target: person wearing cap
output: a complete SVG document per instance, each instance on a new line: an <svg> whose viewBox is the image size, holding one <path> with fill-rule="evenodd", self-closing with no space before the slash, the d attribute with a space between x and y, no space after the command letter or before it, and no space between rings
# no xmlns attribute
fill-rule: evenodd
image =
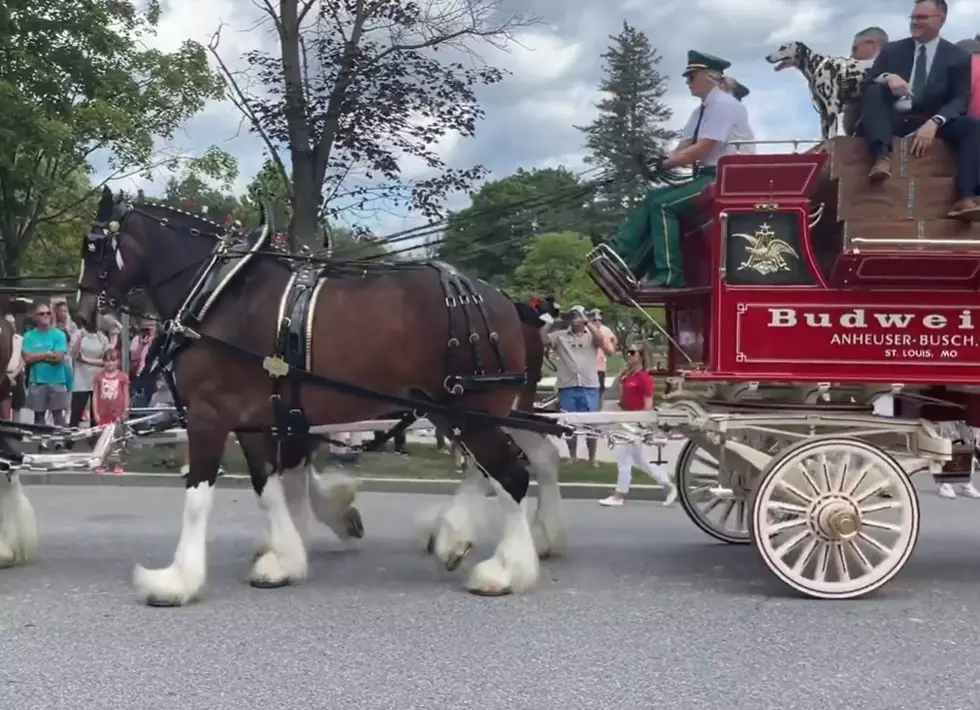
<svg viewBox="0 0 980 710"><path fill-rule="evenodd" d="M655 188L649 191L643 202L624 222L613 241L613 248L624 260L635 275L652 286L681 287L685 285L681 253L679 215L690 209L694 200L714 178L718 160L724 155L739 152L754 152L754 145L740 146L732 143L752 135L745 106L726 90L724 72L731 63L712 55L691 50L683 73L692 95L700 99L700 105L694 109L683 130L680 143L662 164L662 169L693 168L693 177L685 182Z"/></svg>
<svg viewBox="0 0 980 710"><path fill-rule="evenodd" d="M889 41L888 34L881 27L873 26L857 32L852 41L852 47L851 58L866 62L872 61ZM857 135L860 118L860 106L859 101L850 101L844 107L844 111L842 115L842 125L845 135L852 136Z"/></svg>
<svg viewBox="0 0 980 710"><path fill-rule="evenodd" d="M593 412L599 410L599 383L597 363L597 352L603 349L608 355L614 351L595 322L589 321L584 306L576 305L569 309L566 328L543 334L545 347L556 354L556 385L558 396L559 409L564 412ZM597 441L595 437L586 437L586 444L590 463L595 465ZM578 437L572 437L568 441L570 459L577 460Z"/></svg>
<svg viewBox="0 0 980 710"><path fill-rule="evenodd" d="M594 308L587 313L589 322L595 324L600 331L613 352L618 348L618 340L614 332L602 322L601 312L599 308ZM599 385L599 397L598 410L602 410L602 403L606 388L605 384L607 360L607 352L603 347L597 350L597 365Z"/></svg>
<svg viewBox="0 0 980 710"><path fill-rule="evenodd" d="M732 78L731 83L731 93L733 97L741 103L750 93L750 90L738 81Z"/></svg>

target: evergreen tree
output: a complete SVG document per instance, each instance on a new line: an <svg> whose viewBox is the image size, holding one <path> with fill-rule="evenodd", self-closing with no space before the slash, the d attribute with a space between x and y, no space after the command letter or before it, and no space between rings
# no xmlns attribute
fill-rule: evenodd
<svg viewBox="0 0 980 710"><path fill-rule="evenodd" d="M605 97L595 105L601 113L589 126L577 127L586 134L585 146L589 153L586 162L601 169L602 175L613 180L598 192L595 205L597 237L605 237L646 193L649 186L638 170L637 155L643 155L648 160L665 155L670 141L677 137L677 133L665 127L672 114L662 99L667 91L667 79L656 70L662 58L651 45L645 33L624 22L622 33L610 37L613 43L602 56L605 72L599 88Z"/></svg>

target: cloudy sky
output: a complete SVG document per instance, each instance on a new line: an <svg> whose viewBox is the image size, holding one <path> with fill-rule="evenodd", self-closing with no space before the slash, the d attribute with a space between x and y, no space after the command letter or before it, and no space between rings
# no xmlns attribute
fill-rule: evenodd
<svg viewBox="0 0 980 710"><path fill-rule="evenodd" d="M519 11L539 16L543 22L520 33L520 44L507 53L480 50L491 63L513 72L502 84L484 90L481 95L487 114L474 139L445 139L438 150L454 168L482 164L491 169L491 177L504 177L519 168L565 165L576 171L582 168L582 134L572 126L586 124L594 117L601 55L625 20L644 31L663 56L661 71L670 78L668 102L674 112L672 125L680 127L694 106L679 75L688 49L695 48L719 55L733 62L730 73L752 89L746 103L757 138L775 140L817 137L819 127L802 77L797 71L776 73L762 58L784 41L801 40L820 53L848 54L853 33L870 25L881 25L893 39L905 36L912 3L893 0L699 0L522 0ZM268 45L271 39L264 29L252 29L259 12L245 0L163 0L165 11L156 45L163 49L174 49L187 37L203 42L224 22L221 54L233 64L244 50ZM237 189L242 189L263 161L261 142L241 128L234 107L215 103L186 125L171 148L193 155L214 144L237 156L242 171ZM980 0L952 0L944 35L953 42L980 32ZM372 227L380 234L420 224L417 217L384 215ZM162 188L161 178L151 185L131 180L117 186L129 190L144 186L150 194ZM409 162L403 166L409 178L421 176L422 166ZM448 203L452 208L466 205L466 196L458 196Z"/></svg>

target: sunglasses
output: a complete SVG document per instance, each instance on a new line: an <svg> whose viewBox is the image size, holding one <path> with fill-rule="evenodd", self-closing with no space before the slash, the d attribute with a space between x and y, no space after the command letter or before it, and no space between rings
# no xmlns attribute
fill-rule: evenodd
<svg viewBox="0 0 980 710"><path fill-rule="evenodd" d="M627 353L629 355L638 355L642 352L638 350L628 350Z"/></svg>
<svg viewBox="0 0 980 710"><path fill-rule="evenodd" d="M35 313L38 316L48 316L52 315L50 311L40 311Z"/></svg>

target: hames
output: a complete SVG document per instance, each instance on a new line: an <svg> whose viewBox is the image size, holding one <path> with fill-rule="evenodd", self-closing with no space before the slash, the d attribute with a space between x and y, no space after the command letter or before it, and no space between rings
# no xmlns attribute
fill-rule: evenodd
<svg viewBox="0 0 980 710"><path fill-rule="evenodd" d="M839 327L847 329L917 329L921 327L936 330L950 328L961 330L974 330L972 311L966 309L946 314L925 311L917 313L887 312L880 312L862 308L854 308L838 313L823 311L809 311L793 308L769 308L769 327L794 327L800 325L809 327L826 328Z"/></svg>

